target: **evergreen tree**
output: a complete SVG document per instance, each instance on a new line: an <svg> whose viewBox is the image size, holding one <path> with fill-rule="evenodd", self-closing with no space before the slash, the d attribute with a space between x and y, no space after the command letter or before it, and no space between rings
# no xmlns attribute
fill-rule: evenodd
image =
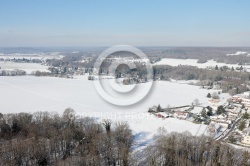
<svg viewBox="0 0 250 166"><path fill-rule="evenodd" d="M249 115L246 111L242 116L243 119L249 119Z"/></svg>
<svg viewBox="0 0 250 166"><path fill-rule="evenodd" d="M236 87L236 93L239 94L240 92L238 87Z"/></svg>
<svg viewBox="0 0 250 166"><path fill-rule="evenodd" d="M240 68L240 71L244 70L243 69L242 65Z"/></svg>
<svg viewBox="0 0 250 166"><path fill-rule="evenodd" d="M157 112L162 112L162 107L161 109L160 103L157 108Z"/></svg>
<svg viewBox="0 0 250 166"><path fill-rule="evenodd" d="M235 141L235 139L233 135L231 134L228 138L228 139L230 143L234 143Z"/></svg>
<svg viewBox="0 0 250 166"><path fill-rule="evenodd" d="M212 116L213 113L211 109L210 108L207 112L207 116Z"/></svg>
<svg viewBox="0 0 250 166"><path fill-rule="evenodd" d="M240 131L244 131L243 130L246 126L245 121L241 121L238 128Z"/></svg>
<svg viewBox="0 0 250 166"><path fill-rule="evenodd" d="M209 92L207 95L207 98L211 98L211 94Z"/></svg>
<svg viewBox="0 0 250 166"><path fill-rule="evenodd" d="M201 116L204 118L208 117L207 116L206 109L204 107L201 112Z"/></svg>
<svg viewBox="0 0 250 166"><path fill-rule="evenodd" d="M218 106L216 113L218 115L219 115L226 112L223 106L221 105L222 106Z"/></svg>

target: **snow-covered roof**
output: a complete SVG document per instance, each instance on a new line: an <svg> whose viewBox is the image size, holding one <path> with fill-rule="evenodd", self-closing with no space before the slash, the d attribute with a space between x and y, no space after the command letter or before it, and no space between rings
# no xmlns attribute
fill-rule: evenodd
<svg viewBox="0 0 250 166"><path fill-rule="evenodd" d="M222 127L221 126L221 125L217 123L215 123L214 126L216 130Z"/></svg>
<svg viewBox="0 0 250 166"><path fill-rule="evenodd" d="M250 128L248 127L249 128L245 128L243 131L243 133L250 133Z"/></svg>
<svg viewBox="0 0 250 166"><path fill-rule="evenodd" d="M191 112L192 113L197 114L201 112L203 108L201 107L194 107L193 111L192 109Z"/></svg>
<svg viewBox="0 0 250 166"><path fill-rule="evenodd" d="M170 116L170 114L165 112L160 112L156 114L160 115L164 117L166 117Z"/></svg>

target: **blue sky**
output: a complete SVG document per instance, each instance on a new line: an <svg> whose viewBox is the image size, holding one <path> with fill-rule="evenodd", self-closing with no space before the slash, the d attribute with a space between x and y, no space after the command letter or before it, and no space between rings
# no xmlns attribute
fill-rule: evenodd
<svg viewBox="0 0 250 166"><path fill-rule="evenodd" d="M181 0L175 0L169 1L165 0L134 0L136 1L128 0L121 1L113 0L88 0L90 1L67 0L0 0L0 46L51 46L110 46L120 44L126 44L138 46L250 46L250 1L246 0Z"/></svg>

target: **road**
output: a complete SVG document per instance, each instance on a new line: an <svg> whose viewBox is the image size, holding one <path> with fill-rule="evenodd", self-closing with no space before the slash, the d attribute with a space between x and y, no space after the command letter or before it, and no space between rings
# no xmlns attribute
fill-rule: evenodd
<svg viewBox="0 0 250 166"><path fill-rule="evenodd" d="M220 141L224 139L233 131L236 125L240 122L241 118L239 118L232 126L228 132L223 136L222 136L215 140Z"/></svg>

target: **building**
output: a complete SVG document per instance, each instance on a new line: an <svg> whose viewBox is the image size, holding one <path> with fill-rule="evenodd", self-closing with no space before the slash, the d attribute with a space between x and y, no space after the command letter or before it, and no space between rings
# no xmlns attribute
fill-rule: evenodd
<svg viewBox="0 0 250 166"><path fill-rule="evenodd" d="M222 127L224 128L228 128L231 123L232 125L232 121L234 120L228 119L228 117L224 114L220 114L222 115L214 116L210 116L211 122L214 123L218 124Z"/></svg>
<svg viewBox="0 0 250 166"><path fill-rule="evenodd" d="M157 117L162 118L166 118L173 117L173 114L165 112L160 112L156 114Z"/></svg>
<svg viewBox="0 0 250 166"><path fill-rule="evenodd" d="M242 140L241 138L241 143L245 144L250 145L250 136L248 134L247 136L243 136Z"/></svg>
<svg viewBox="0 0 250 166"><path fill-rule="evenodd" d="M249 135L250 135L250 128L245 128L243 131L244 134Z"/></svg>
<svg viewBox="0 0 250 166"><path fill-rule="evenodd" d="M218 99L209 99L208 101L211 106L219 106L220 104L220 100Z"/></svg>
<svg viewBox="0 0 250 166"><path fill-rule="evenodd" d="M243 104L245 108L250 109L250 99L246 98L242 98L241 104Z"/></svg>
<svg viewBox="0 0 250 166"><path fill-rule="evenodd" d="M215 134L219 133L222 127L220 124L214 123L212 123L208 126L210 127L208 128L211 133L215 133Z"/></svg>
<svg viewBox="0 0 250 166"><path fill-rule="evenodd" d="M187 119L189 117L189 113L188 112L180 111L175 111L174 113L174 117L181 119Z"/></svg>
<svg viewBox="0 0 250 166"><path fill-rule="evenodd" d="M242 94L247 98L249 98L250 96L250 91L247 91Z"/></svg>
<svg viewBox="0 0 250 166"><path fill-rule="evenodd" d="M239 95L235 95L231 97L231 99L232 101L237 103L241 103L242 99L243 98Z"/></svg>
<svg viewBox="0 0 250 166"><path fill-rule="evenodd" d="M241 109L239 108L235 108L233 109L228 109L226 110L228 114L229 117L236 117L236 118L240 115L241 111Z"/></svg>

